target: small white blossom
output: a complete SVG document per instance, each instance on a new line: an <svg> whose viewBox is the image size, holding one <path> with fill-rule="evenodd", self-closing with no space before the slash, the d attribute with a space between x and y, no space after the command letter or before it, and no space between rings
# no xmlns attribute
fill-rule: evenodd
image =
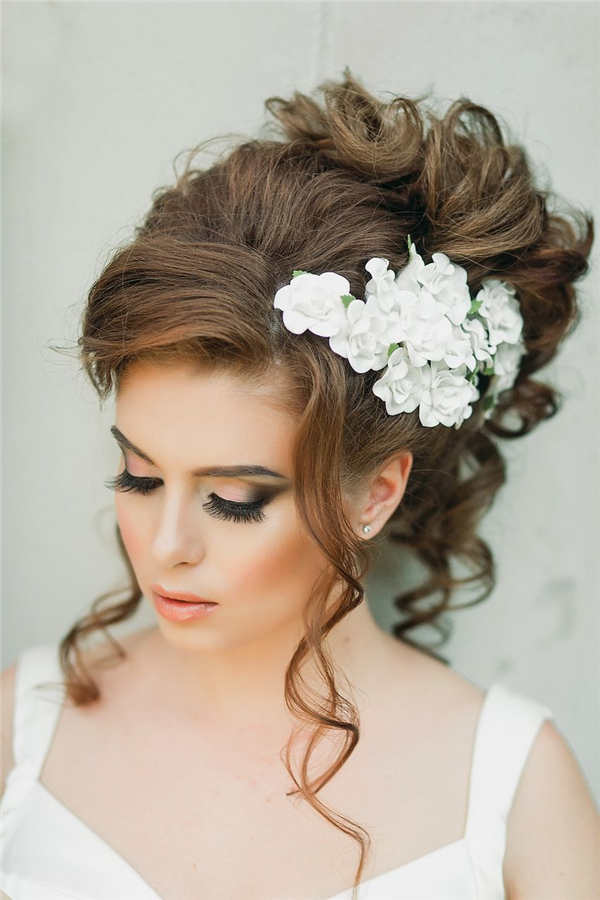
<svg viewBox="0 0 600 900"><path fill-rule="evenodd" d="M283 310L283 321L286 328L293 333L301 334L308 329L319 336L331 336L339 330L346 309L340 298L350 293L350 285L346 278L332 272L327 272L320 275L305 273L294 277L289 284L279 289L275 295L274 306Z"/></svg>
<svg viewBox="0 0 600 900"><path fill-rule="evenodd" d="M428 360L442 360L453 338L452 324L445 314L445 307L439 303L426 291L422 289L419 295L406 291L402 292L402 303L400 311L401 339L406 343L411 363L416 366L424 366Z"/></svg>
<svg viewBox="0 0 600 900"><path fill-rule="evenodd" d="M398 289L410 291L418 295L422 285L419 276L425 266L423 259L417 252L415 244L412 242L409 252L409 263L396 273L395 281Z"/></svg>
<svg viewBox="0 0 600 900"><path fill-rule="evenodd" d="M494 377L493 391L496 395L505 390L512 388L516 379L519 370L521 359L525 352L525 344L521 341L518 343L510 343L504 342L498 345L494 359Z"/></svg>
<svg viewBox="0 0 600 900"><path fill-rule="evenodd" d="M441 423L447 426L459 427L463 421L471 416L472 410L470 403L479 398L479 392L471 382L467 380L467 370L465 366L461 366L456 369L451 370L443 363L433 362L425 368L425 377L428 383L419 404L419 416L421 423L425 426L431 427Z"/></svg>
<svg viewBox="0 0 600 900"><path fill-rule="evenodd" d="M475 299L482 303L478 310L478 315L486 320L490 343L496 346L503 342L513 344L517 342L521 336L523 325L523 321L518 301L515 296L514 288L501 280L494 278L483 281L482 286Z"/></svg>
<svg viewBox="0 0 600 900"><path fill-rule="evenodd" d="M337 333L329 338L329 343L332 350L347 359L356 372L363 373L371 369L378 370L385 366L387 361L387 351L394 338L389 338L390 331L386 319L376 304L370 304L355 298L345 310L345 314L340 320L340 328Z"/></svg>
<svg viewBox="0 0 600 900"><path fill-rule="evenodd" d="M388 359L388 363L383 375L373 386L373 393L381 399L385 401L388 414L393 415L403 412L413 412L419 404L426 385L425 373L428 367L418 367L411 364L405 347L401 346L394 350Z"/></svg>
<svg viewBox="0 0 600 900"><path fill-rule="evenodd" d="M464 321L471 306L471 300L467 282L467 273L465 269L457 264L453 264L445 254L437 252L432 254L432 262L424 266L418 275L419 281L434 298L446 308L446 315L454 325L459 325Z"/></svg>
<svg viewBox="0 0 600 900"><path fill-rule="evenodd" d="M469 335L474 356L477 360L482 362L487 366L492 366L493 362L493 356L496 349L495 345L490 343L488 333L483 321L476 317L468 318L460 326Z"/></svg>
<svg viewBox="0 0 600 900"><path fill-rule="evenodd" d="M373 276L365 285L365 295L366 299L372 296L376 297L381 303L382 308L388 308L393 305L395 296L397 293L397 288L395 280L395 273L389 269L389 261L383 258L373 257L365 264L365 269Z"/></svg>
<svg viewBox="0 0 600 900"><path fill-rule="evenodd" d="M467 320L460 326L452 326L452 337L446 348L443 358L443 360L449 368L456 368L463 365L472 371L476 368L477 361L473 351L473 347L469 333L463 330Z"/></svg>

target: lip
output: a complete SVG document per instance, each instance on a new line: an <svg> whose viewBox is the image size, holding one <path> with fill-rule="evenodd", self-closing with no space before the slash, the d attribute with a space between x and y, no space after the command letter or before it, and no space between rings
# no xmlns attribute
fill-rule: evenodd
<svg viewBox="0 0 600 900"><path fill-rule="evenodd" d="M216 603L215 601L211 601L190 592L182 591L171 591L164 588L158 584L153 584L149 586L153 592L167 599L171 599L194 603L200 603L209 604Z"/></svg>
<svg viewBox="0 0 600 900"><path fill-rule="evenodd" d="M176 622L185 622L202 619L214 612L219 604L215 603L208 603L198 602L194 603L166 597L165 597L153 591L151 593L153 602L156 610L163 618Z"/></svg>

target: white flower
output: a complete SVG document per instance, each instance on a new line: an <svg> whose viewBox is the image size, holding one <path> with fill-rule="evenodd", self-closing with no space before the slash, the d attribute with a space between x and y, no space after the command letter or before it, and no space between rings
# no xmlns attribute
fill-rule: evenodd
<svg viewBox="0 0 600 900"><path fill-rule="evenodd" d="M482 362L487 366L493 366L493 356L497 347L489 342L489 337L484 322L476 317L471 318L469 317L462 323L461 328L469 335L474 356L477 360Z"/></svg>
<svg viewBox="0 0 600 900"><path fill-rule="evenodd" d="M439 360L443 359L453 339L452 324L445 314L445 307L439 303L423 288L419 295L406 291L401 291L400 324L401 328L400 339L406 343L411 363L416 366L422 366L429 360Z"/></svg>
<svg viewBox="0 0 600 900"><path fill-rule="evenodd" d="M458 427L472 414L472 407L468 404L479 398L479 392L471 382L466 379L467 370L464 365L451 370L442 362L433 362L428 366L424 367L426 377L429 383L423 394L419 407L419 417L422 425L430 427L440 424Z"/></svg>
<svg viewBox="0 0 600 900"><path fill-rule="evenodd" d="M389 269L389 260L377 257L373 257L365 264L365 268L373 277L365 284L365 295L366 299L373 296L382 302L382 308L388 308L393 302L393 298L388 299L388 295L397 295L397 290L394 271Z"/></svg>
<svg viewBox="0 0 600 900"><path fill-rule="evenodd" d="M518 301L517 301L514 288L500 279L492 278L483 282L482 287L474 299L482 303L477 311L479 316L486 320L490 343L496 346L503 342L513 344L517 342L521 336L523 325L523 321Z"/></svg>
<svg viewBox="0 0 600 900"><path fill-rule="evenodd" d="M452 338L446 347L443 359L449 368L454 368L464 365L472 371L476 368L477 362L473 349L470 335L467 331L463 330L467 320L466 319L462 326L452 326Z"/></svg>
<svg viewBox="0 0 600 900"><path fill-rule="evenodd" d="M412 242L409 250L409 263L396 273L395 281L398 289L410 291L418 295L421 288L421 283L419 279L420 274L424 268L425 264L421 256L417 253L415 244Z"/></svg>
<svg viewBox="0 0 600 900"><path fill-rule="evenodd" d="M366 303L359 299L354 299L348 306L344 315L340 320L340 327L337 333L329 338L329 342L331 349L348 360L355 372L363 373L371 369L378 370L384 367L387 361L387 351L391 342L396 338L389 338L390 330L388 323L376 304Z"/></svg>
<svg viewBox="0 0 600 900"><path fill-rule="evenodd" d="M446 308L446 314L453 324L458 325L464 321L471 306L471 300L467 282L467 271L457 264L453 264L445 254L437 252L432 254L432 262L424 266L418 275L419 281L434 298Z"/></svg>
<svg viewBox="0 0 600 900"><path fill-rule="evenodd" d="M372 386L373 393L381 399L385 401L388 414L393 415L403 412L413 412L419 404L425 387L424 373L428 366L420 367L411 365L405 346L400 346L394 350L389 357L387 366L382 377Z"/></svg>
<svg viewBox="0 0 600 900"><path fill-rule="evenodd" d="M345 315L345 308L340 296L350 294L350 285L346 278L332 272L327 272L320 275L305 273L292 278L291 282L278 290L275 295L274 306L283 311L283 321L286 328L293 333L301 334L308 329L319 336L332 336L340 329L342 319Z"/></svg>
<svg viewBox="0 0 600 900"><path fill-rule="evenodd" d="M521 341L518 343L510 343L504 342L498 345L494 359L494 377L492 389L494 394L497 395L501 392L512 388L516 379L519 369L521 359L525 352L525 344Z"/></svg>

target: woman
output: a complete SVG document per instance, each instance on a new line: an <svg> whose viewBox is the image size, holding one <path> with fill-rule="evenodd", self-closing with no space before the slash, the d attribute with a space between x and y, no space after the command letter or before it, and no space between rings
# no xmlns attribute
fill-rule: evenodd
<svg viewBox="0 0 600 900"><path fill-rule="evenodd" d="M447 660L407 636L424 621L439 626L456 587L474 581L483 600L494 587L492 556L476 525L506 478L497 438L521 436L558 411L556 391L531 376L551 359L576 319L575 280L585 273L594 232L591 218L550 215L522 148L506 144L494 115L462 98L440 119L405 97L379 102L347 69L341 82L323 84L324 104L304 95L266 101L283 135L242 143L204 172L188 167L174 187L160 191L132 243L116 252L90 291L79 342L82 365L103 401L115 388L117 411L112 433L123 453L114 487L120 546L131 575L131 592L120 604L103 595L60 643L30 646L3 675L8 758L3 805L4 889L13 899L71 897L236 900L343 900L395 898L586 898L599 895L594 849L600 825L590 792L549 709L496 683L486 692L451 670ZM366 602L364 581L385 540L413 551L425 570L425 581L395 600L403 617L390 636L377 625ZM145 597L154 606L157 624L116 641L106 629L133 616ZM65 679L58 702L38 686ZM83 641L101 629L109 641L84 649ZM459 578L454 561L466 563L471 573Z"/></svg>

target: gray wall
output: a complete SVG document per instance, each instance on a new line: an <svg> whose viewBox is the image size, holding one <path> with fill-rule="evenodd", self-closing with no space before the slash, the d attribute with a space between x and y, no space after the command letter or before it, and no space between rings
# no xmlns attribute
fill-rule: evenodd
<svg viewBox="0 0 600 900"><path fill-rule="evenodd" d="M70 359L49 351L48 343L75 341L83 297L113 247L125 240L148 205L152 189L172 181L174 156L208 136L230 132L254 135L264 119L263 100L270 95L312 89L326 77L338 77L347 63L372 91L416 94L431 89L444 103L464 93L502 116L558 192L598 215L598 7L591 3L266 2L230 3L8 3L3 4L5 58L4 121L4 523L3 668L30 643L59 639L100 593L118 585L125 575L114 541L113 497L101 483L114 473L119 453L107 430L114 420L112 403L100 413L93 393ZM444 650L457 670L484 688L497 678L551 707L598 798L600 791L598 740L598 341L598 248L582 290L583 322L546 374L567 395L564 410L530 437L505 447L510 476L483 528L498 562L498 587L486 603L454 614L454 635ZM386 559L369 584L377 618L388 626L393 575ZM145 608L133 628L154 621Z"/></svg>

